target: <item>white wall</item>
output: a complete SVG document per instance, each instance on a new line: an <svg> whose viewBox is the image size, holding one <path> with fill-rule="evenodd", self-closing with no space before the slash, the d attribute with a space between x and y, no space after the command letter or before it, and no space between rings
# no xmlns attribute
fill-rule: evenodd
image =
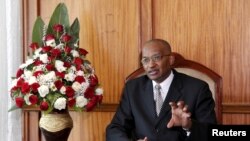
<svg viewBox="0 0 250 141"><path fill-rule="evenodd" d="M0 89L0 137L0 141L21 141L22 137L21 124L21 113L19 109L13 112L8 112L8 110L11 106L13 104L11 99L9 95L10 84L12 76L15 76L15 73L22 60L21 34L20 12L21 0L0 0L0 12L1 16L0 21Z"/></svg>

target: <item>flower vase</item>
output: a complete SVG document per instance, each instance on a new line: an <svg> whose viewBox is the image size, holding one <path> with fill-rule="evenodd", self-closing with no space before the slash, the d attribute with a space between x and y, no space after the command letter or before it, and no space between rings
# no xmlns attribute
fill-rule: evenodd
<svg viewBox="0 0 250 141"><path fill-rule="evenodd" d="M42 114L42 115L39 121L39 126L42 133L46 140L47 141L67 141L70 134L71 130L73 127L73 121L68 111L66 110L64 111L54 112L47 114Z"/></svg>

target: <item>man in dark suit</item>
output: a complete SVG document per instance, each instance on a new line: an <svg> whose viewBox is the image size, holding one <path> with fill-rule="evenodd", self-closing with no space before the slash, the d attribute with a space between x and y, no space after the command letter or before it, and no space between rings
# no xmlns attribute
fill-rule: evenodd
<svg viewBox="0 0 250 141"><path fill-rule="evenodd" d="M214 109L215 105L211 92L207 83L203 81L178 72L171 68L171 67L174 62L174 56L171 55L171 48L168 42L160 39L154 39L145 43L142 50L142 58L141 62L147 75L135 79L127 82L125 86L120 104L111 122L107 127L106 132L106 141L128 141L132 140L145 141L184 141L193 140L202 141L207 140L207 129L209 124L216 124L216 117Z"/></svg>

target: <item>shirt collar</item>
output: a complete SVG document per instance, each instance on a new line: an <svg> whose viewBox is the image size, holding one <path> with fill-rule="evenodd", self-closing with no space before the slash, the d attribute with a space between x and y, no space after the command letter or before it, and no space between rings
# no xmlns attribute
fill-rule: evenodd
<svg viewBox="0 0 250 141"><path fill-rule="evenodd" d="M163 95L164 100L166 96L169 90L169 89L174 77L173 71L171 70L170 74L164 81L159 84L159 86L160 84L161 88ZM153 85L153 89L154 89L156 84L157 84L159 83L157 83L154 81L152 81Z"/></svg>

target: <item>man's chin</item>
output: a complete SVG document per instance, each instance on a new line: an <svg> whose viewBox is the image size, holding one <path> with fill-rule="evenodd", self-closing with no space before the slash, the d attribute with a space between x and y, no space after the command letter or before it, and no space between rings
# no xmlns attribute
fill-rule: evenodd
<svg viewBox="0 0 250 141"><path fill-rule="evenodd" d="M148 75L149 79L156 81L157 81L158 78L159 80L159 76Z"/></svg>

